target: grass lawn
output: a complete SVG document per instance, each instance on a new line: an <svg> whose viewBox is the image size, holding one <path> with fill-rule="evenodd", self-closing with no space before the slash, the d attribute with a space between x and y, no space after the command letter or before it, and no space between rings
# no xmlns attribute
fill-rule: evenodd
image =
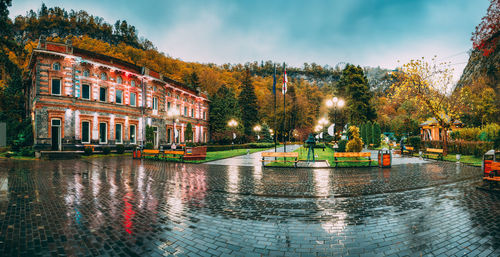
<svg viewBox="0 0 500 257"><path fill-rule="evenodd" d="M316 160L327 160L332 167L335 166L334 157L334 150L330 148L323 149L315 149ZM338 167L362 167L369 166L369 162L344 162L338 163ZM266 163L266 166L277 167L293 167L295 163L291 162L272 162L270 163ZM303 147L301 147L293 152L299 152L299 161L306 161L307 157L308 149ZM340 160L355 160L359 158L337 158ZM376 166L378 165L377 161L373 160L371 162L371 166ZM282 160L285 158L278 158L278 160Z"/></svg>
<svg viewBox="0 0 500 257"><path fill-rule="evenodd" d="M462 155L460 161L462 163L467 164L472 166L476 166L480 167L482 164L482 157L477 157L473 155ZM443 160L446 161L452 162L456 162L456 154L449 154L446 156L444 156ZM428 159L440 160L436 157L432 157ZM418 157L420 156L417 154L413 154L413 156Z"/></svg>

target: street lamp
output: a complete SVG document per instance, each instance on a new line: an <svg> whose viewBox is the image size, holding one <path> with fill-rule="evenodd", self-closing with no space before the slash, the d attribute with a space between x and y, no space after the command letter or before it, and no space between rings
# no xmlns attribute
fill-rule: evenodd
<svg viewBox="0 0 500 257"><path fill-rule="evenodd" d="M326 118L322 117L324 118L321 118L318 122L321 127L320 131L321 130L323 130L329 123L329 122ZM324 131L321 137L323 140L324 142Z"/></svg>
<svg viewBox="0 0 500 257"><path fill-rule="evenodd" d="M176 137L180 135L178 135L176 136L177 131L176 129L176 125L175 123L179 121L177 118L180 114L180 112L175 106L167 111L167 117L172 119L173 121L173 130L174 135L171 149L175 149L175 145Z"/></svg>
<svg viewBox="0 0 500 257"><path fill-rule="evenodd" d="M345 105L345 101L342 99L335 96L331 100L327 100L327 102L326 103L328 108L334 107L334 120L333 124L335 125L334 128L334 134L335 136L336 122L337 108L341 108Z"/></svg>
<svg viewBox="0 0 500 257"><path fill-rule="evenodd" d="M237 125L238 127L238 122L236 120L232 119L228 122L228 126L232 128L233 130ZM234 141L235 135L233 131L233 134L231 138L232 138L232 143L233 147L232 147L234 151Z"/></svg>
<svg viewBox="0 0 500 257"><path fill-rule="evenodd" d="M257 135L257 139L260 140L259 132L261 131L261 127L260 125L256 125L253 129L254 131Z"/></svg>

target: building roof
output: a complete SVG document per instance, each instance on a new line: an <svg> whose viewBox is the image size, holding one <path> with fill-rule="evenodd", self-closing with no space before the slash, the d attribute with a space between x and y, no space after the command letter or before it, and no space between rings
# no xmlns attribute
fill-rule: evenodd
<svg viewBox="0 0 500 257"><path fill-rule="evenodd" d="M30 68L34 63L33 55L41 53L61 53L59 54L90 58L97 60L101 63L105 64L135 73L141 75L145 75L153 78L157 81L167 84L172 84L198 97L202 97L208 102L207 95L197 91L185 84L165 76L157 72L146 67L142 67L114 57L94 52L79 48L73 47L70 43L66 44L51 42L47 42L39 42L37 48L33 49L29 64Z"/></svg>

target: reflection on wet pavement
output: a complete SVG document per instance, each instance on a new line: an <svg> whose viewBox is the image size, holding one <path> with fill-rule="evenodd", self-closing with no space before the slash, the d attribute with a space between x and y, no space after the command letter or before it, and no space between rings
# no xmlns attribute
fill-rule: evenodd
<svg viewBox="0 0 500 257"><path fill-rule="evenodd" d="M0 256L19 255L39 256L58 255L181 255L195 256L304 255L422 255L431 254L500 256L500 196L476 189L475 185L481 178L480 169L451 163L434 162L426 164L397 165L390 169L369 168L355 169L278 169L255 167L200 165L134 160L127 158L105 158L107 159L26 162L22 161L0 161Z"/></svg>

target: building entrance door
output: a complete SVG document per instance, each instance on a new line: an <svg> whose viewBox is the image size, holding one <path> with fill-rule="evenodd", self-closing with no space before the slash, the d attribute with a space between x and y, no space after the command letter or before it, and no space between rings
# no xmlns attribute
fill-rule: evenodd
<svg viewBox="0 0 500 257"><path fill-rule="evenodd" d="M51 150L56 151L61 151L61 120L57 119L53 119L55 120L52 120L51 132L52 145Z"/></svg>

